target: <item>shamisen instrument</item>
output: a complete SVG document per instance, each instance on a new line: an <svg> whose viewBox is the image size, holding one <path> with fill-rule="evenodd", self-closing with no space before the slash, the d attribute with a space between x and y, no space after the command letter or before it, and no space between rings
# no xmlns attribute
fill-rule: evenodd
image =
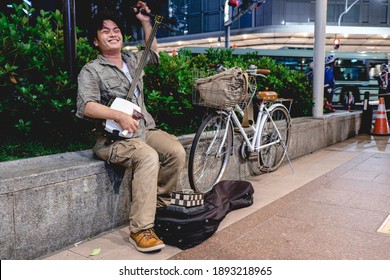
<svg viewBox="0 0 390 280"><path fill-rule="evenodd" d="M143 116L140 107L136 104L130 101L138 86L142 72L145 66L147 61L147 57L150 51L152 43L155 37L158 28L161 25L170 29L165 23L163 23L164 18L162 16L150 14L144 11L145 10L140 10L141 13L150 17L154 19L154 22L152 30L145 45L145 47L137 67L136 71L132 80L131 86L127 95L126 98L122 98L116 97L111 100L109 104L110 108L126 113L132 116L138 123ZM105 120L103 123L104 129L108 132L120 137L129 138L133 137L134 133L130 133L126 130L123 130L119 124L113 120ZM172 20L167 20L172 23Z"/></svg>

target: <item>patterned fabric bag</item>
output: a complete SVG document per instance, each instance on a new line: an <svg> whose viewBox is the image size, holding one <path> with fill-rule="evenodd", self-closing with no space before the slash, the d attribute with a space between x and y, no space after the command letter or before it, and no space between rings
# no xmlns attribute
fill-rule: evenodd
<svg viewBox="0 0 390 280"><path fill-rule="evenodd" d="M235 67L211 76L197 79L195 86L197 93L199 96L198 105L215 108L226 109L231 108L246 98L248 89L248 75L241 68Z"/></svg>

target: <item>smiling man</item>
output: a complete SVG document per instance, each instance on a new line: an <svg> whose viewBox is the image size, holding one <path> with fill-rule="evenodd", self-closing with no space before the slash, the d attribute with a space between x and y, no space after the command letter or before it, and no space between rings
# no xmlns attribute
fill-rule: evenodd
<svg viewBox="0 0 390 280"><path fill-rule="evenodd" d="M119 164L128 169L132 173L131 192L131 201L129 219L130 223L129 227L130 231L129 241L141 252L146 252L158 250L164 247L164 243L157 237L153 229L156 207L164 207L169 203L171 194L176 188L179 176L185 164L185 150L176 137L156 128L153 118L147 111L145 105L142 80L143 72L139 77L135 77L136 69L144 52L122 53L123 41L121 22L114 14L104 13L94 18L92 28L88 30L89 40L100 53L98 57L84 66L78 77L77 117L97 121L97 140L93 150L97 157L110 163ZM125 99L129 92L131 85L134 81L138 82L135 90L131 93L131 102L141 110L141 119L123 111L111 107L111 102L116 99ZM151 35L152 29L149 17L144 15L139 11L151 12L143 1L139 1L134 9L137 19L141 22L146 42ZM102 123L107 120L114 121L122 130L130 133L131 138L123 137L117 133L110 133L103 129ZM154 37L147 58L149 63L158 63L157 42Z"/></svg>

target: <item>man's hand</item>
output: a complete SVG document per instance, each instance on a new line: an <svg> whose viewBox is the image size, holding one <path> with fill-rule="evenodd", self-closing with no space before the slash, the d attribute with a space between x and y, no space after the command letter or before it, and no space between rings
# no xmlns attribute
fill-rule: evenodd
<svg viewBox="0 0 390 280"><path fill-rule="evenodd" d="M147 16L142 14L141 11L142 10L146 11L144 12L150 13L151 11L148 7L145 2L142 1L138 1L136 7L137 8L133 8L137 18L140 22L150 22L150 18Z"/></svg>
<svg viewBox="0 0 390 280"><path fill-rule="evenodd" d="M147 41L152 31L152 26L150 22L150 18L147 16L142 14L140 10L143 10L148 13L152 12L151 11L148 7L145 2L141 1L138 1L137 4L136 8L133 9L136 14L137 12L136 17L141 23L145 36L145 41ZM153 38L151 48L153 51L158 52L158 47L156 38Z"/></svg>
<svg viewBox="0 0 390 280"><path fill-rule="evenodd" d="M132 116L127 114L123 112L119 112L118 115L117 119L114 120L120 125L123 130L131 133L135 133L138 128L139 121L134 119Z"/></svg>
<svg viewBox="0 0 390 280"><path fill-rule="evenodd" d="M135 133L138 128L139 121L135 119L130 115L118 110L111 109L110 107L100 104L96 102L87 102L84 112L85 116L92 118L106 120L108 119L113 120L119 124L123 130L127 130L127 132Z"/></svg>

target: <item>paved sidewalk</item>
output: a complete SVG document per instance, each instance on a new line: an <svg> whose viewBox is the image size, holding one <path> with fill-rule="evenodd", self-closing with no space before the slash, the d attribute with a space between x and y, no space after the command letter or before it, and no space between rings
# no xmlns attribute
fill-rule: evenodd
<svg viewBox="0 0 390 280"><path fill-rule="evenodd" d="M288 163L272 173L249 178L255 189L254 204L250 207L234 211L228 214L221 224L216 234L198 246L184 251L172 246L168 246L159 252L146 254L140 253L128 242L128 227L115 229L50 255L45 256L39 259L68 260L149 260L182 259L188 260L199 259L329 259L381 259L390 260L390 232L381 233L377 231L390 214L390 139L386 136L360 135L293 161L294 173ZM97 256L89 256L96 247L102 249Z"/></svg>

